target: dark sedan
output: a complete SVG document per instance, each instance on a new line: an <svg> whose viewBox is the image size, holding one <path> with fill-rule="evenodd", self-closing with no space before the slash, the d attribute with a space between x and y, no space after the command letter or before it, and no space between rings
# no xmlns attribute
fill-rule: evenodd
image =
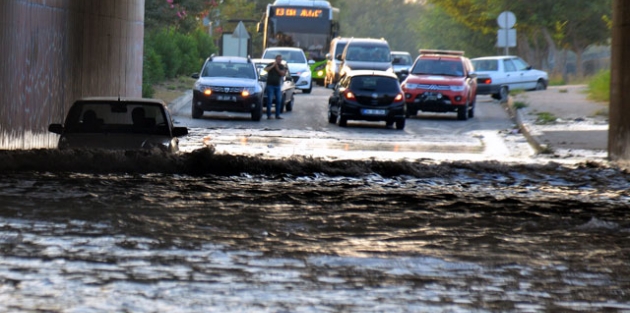
<svg viewBox="0 0 630 313"><path fill-rule="evenodd" d="M188 132L187 127L174 127L172 119L166 105L162 100L154 99L123 99L112 97L101 97L97 98L86 98L76 101L69 110L64 124L49 124L49 131L60 135L58 149L76 149L80 148L89 149L129 150L148 149L158 149L169 152L177 152L179 148L178 137L186 136Z"/></svg>
<svg viewBox="0 0 630 313"><path fill-rule="evenodd" d="M406 109L405 100L397 76L391 72L364 70L357 70L347 73L334 87L333 92L329 99L328 118L329 123L336 123L342 127L347 126L347 120L385 121L387 127L392 127L395 122L396 129L402 130L405 126L405 114Z"/></svg>

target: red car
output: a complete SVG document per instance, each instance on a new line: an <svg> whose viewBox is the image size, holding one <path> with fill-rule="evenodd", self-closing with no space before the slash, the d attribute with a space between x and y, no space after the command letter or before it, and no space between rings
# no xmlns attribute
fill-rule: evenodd
<svg viewBox="0 0 630 313"><path fill-rule="evenodd" d="M471 61L465 56L463 51L435 50L420 50L420 54L409 71L408 76L401 85L407 104L407 117L417 115L418 111L433 112L456 112L459 120L465 120L474 117L474 113L477 91L477 81Z"/></svg>

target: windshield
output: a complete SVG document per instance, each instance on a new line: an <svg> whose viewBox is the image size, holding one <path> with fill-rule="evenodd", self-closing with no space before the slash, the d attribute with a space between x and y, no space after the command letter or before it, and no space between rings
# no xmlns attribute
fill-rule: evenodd
<svg viewBox="0 0 630 313"><path fill-rule="evenodd" d="M399 60L397 64L398 65L410 65L414 62L413 61L410 55L406 54L392 54L392 58L396 58Z"/></svg>
<svg viewBox="0 0 630 313"><path fill-rule="evenodd" d="M346 47L347 51L345 58L348 61L354 61L377 62L391 62L391 56L388 47L380 45L358 45L350 45Z"/></svg>
<svg viewBox="0 0 630 313"><path fill-rule="evenodd" d="M432 75L455 76L463 76L464 73L462 64L459 60L423 59L419 59L416 63L411 72L412 74L419 75Z"/></svg>
<svg viewBox="0 0 630 313"><path fill-rule="evenodd" d="M351 79L350 88L354 90L373 91L380 93L384 93L396 91L398 90L398 80L393 78L378 76L356 76Z"/></svg>
<svg viewBox="0 0 630 313"><path fill-rule="evenodd" d="M88 102L78 103L73 106L66 121L66 126L67 132L78 133L111 132L128 132L167 135L169 134L169 130L164 109L160 104L151 103L117 102L118 101L108 102L98 101L96 102Z"/></svg>
<svg viewBox="0 0 630 313"><path fill-rule="evenodd" d="M289 63L307 63L306 59L303 52L294 50L293 51L283 50L266 50L263 56L264 59L275 59L276 55L281 55L283 60Z"/></svg>
<svg viewBox="0 0 630 313"><path fill-rule="evenodd" d="M219 62L209 62L204 69L201 76L204 77L229 77L240 78L257 79L252 64L248 63L241 63Z"/></svg>

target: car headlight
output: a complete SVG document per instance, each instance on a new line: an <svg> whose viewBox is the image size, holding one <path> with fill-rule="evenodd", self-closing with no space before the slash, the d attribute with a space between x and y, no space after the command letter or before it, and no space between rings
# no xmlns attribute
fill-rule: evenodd
<svg viewBox="0 0 630 313"><path fill-rule="evenodd" d="M254 94L256 91L255 87L245 87L241 93L241 94L243 97L247 97Z"/></svg>
<svg viewBox="0 0 630 313"><path fill-rule="evenodd" d="M465 87L462 85L458 85L460 86L450 86L450 90L452 91L459 92L464 91Z"/></svg>

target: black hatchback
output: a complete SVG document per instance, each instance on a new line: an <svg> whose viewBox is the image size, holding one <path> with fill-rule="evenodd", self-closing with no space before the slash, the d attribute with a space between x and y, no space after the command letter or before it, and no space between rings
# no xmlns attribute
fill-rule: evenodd
<svg viewBox="0 0 630 313"><path fill-rule="evenodd" d="M334 87L332 94L329 99L328 118L329 123L336 123L342 127L347 127L347 120L381 121L385 121L387 127L391 127L395 124L397 129L402 130L405 126L406 107L404 96L399 83L398 78L395 74L383 71L360 70L348 72Z"/></svg>

